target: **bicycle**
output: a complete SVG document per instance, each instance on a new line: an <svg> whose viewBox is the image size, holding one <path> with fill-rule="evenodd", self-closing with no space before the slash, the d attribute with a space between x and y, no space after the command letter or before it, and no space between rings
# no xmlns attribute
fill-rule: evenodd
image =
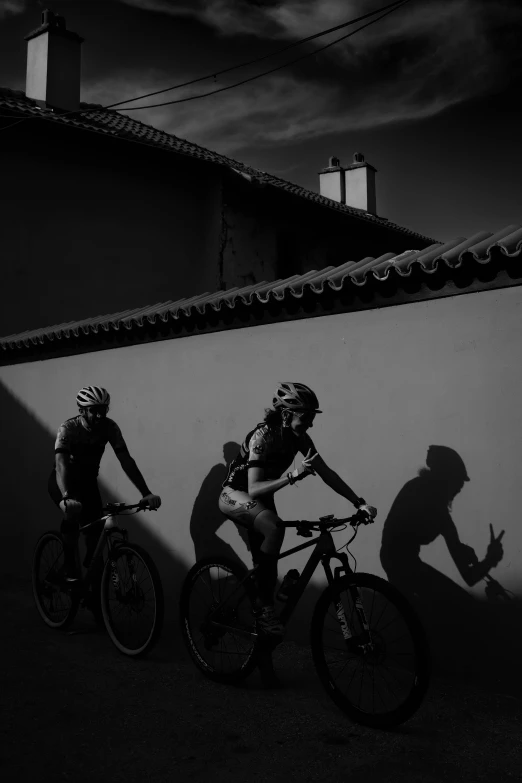
<svg viewBox="0 0 522 783"><path fill-rule="evenodd" d="M488 574L487 574L482 578L486 583L485 592L487 600L491 602L495 602L508 603L516 600L515 594L511 591L504 588L501 584Z"/></svg>
<svg viewBox="0 0 522 783"><path fill-rule="evenodd" d="M279 615L283 625L287 623L319 563L323 565L328 584L316 603L312 618L310 636L313 661L323 687L339 708L355 722L376 728L387 728L398 725L411 717L421 704L428 687L430 676L430 658L424 630L419 619L405 598L387 581L374 575L354 572L350 567L347 554L339 552L353 541L360 525L372 522L363 511L351 517L336 520L333 515L322 517L316 522L303 520L279 523L286 528L295 527L298 535L310 538L317 531L320 536L280 554L279 560L309 547L315 548ZM238 683L256 668L265 645L257 627L254 613L256 594L254 576L257 566L248 570L220 556L200 559L190 570L183 585L180 600L180 619L183 637L193 661L203 674L214 680L225 683ZM331 533L345 529L349 524L353 529L353 537L337 551ZM330 562L335 558L342 563L332 571Z"/></svg>
<svg viewBox="0 0 522 783"><path fill-rule="evenodd" d="M144 508L142 504L109 503L103 508L101 517L80 527L80 533L85 534L90 527L100 525L100 534L91 559L83 561L86 572L79 581L71 586L65 581L63 540L60 532L46 531L38 540L33 558L32 575L33 593L37 608L44 622L51 628L64 630L70 626L80 606L90 609L98 623L104 625L111 640L121 653L133 657L143 656L152 649L161 634L164 612L164 600L161 580L153 560L141 546L128 543L127 529L117 527L114 517L120 515L129 516ZM78 570L81 574L78 544L75 553ZM107 557L102 555L106 545Z"/></svg>

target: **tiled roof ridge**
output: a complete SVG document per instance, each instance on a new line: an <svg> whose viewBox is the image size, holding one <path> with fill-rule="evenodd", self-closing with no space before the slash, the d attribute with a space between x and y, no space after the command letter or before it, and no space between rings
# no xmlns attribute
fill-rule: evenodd
<svg viewBox="0 0 522 783"><path fill-rule="evenodd" d="M175 301L161 302L108 315L91 317L77 321L31 330L0 338L0 348L4 351L21 349L74 336L96 334L101 330L105 332L141 328L148 323L152 325L158 320L165 323L170 319L193 318L211 311L218 312L224 307L232 309L239 303L248 307L256 303L268 304L271 300L281 302L288 296L300 300L308 290L319 297L332 291L337 292L359 289L368 285L374 292L395 273L398 282L412 277L415 272L430 276L443 266L457 270L469 259L483 266L493 263L492 252L496 247L502 256L511 259L522 255L522 224L508 226L494 233L480 232L467 239L458 237L445 243L435 243L424 249L407 251L398 254L388 253L376 258L367 257L357 262L350 260L337 267L328 267L318 271L314 270L282 280L258 283L240 288L201 294Z"/></svg>
<svg viewBox="0 0 522 783"><path fill-rule="evenodd" d="M240 169L247 170L253 174L261 174L273 177L279 179L274 175L270 174L259 169L255 169L246 164L236 160L224 154L215 152L204 146L195 142L187 140L176 134L161 129L137 119L119 114L118 109L107 108L100 104L92 104L84 102L80 102L80 106L87 114L87 110L94 113L99 111L120 118L124 116L128 122L132 123L138 126L147 128L154 132L187 144L204 152L215 155L232 167L239 167ZM364 212L364 210L359 211Z"/></svg>
<svg viewBox="0 0 522 783"><path fill-rule="evenodd" d="M186 139L171 132L163 130L137 119L124 115L128 121L136 126L148 128L153 132L189 145L205 154L209 154L218 157L220 162L241 173L245 173L259 180L260 176L271 180L286 188L290 186L300 191L304 191L326 202L332 202L332 200L306 188L269 172L258 169L228 156L222 153L218 153L198 143ZM406 232L430 241L434 240L397 224L391 222L385 218L369 213L365 210L356 207L344 205L334 201L335 205L355 213L357 217L381 223L385 227ZM116 109L108 109L99 104L92 104L80 102L80 106L90 110L94 113L98 111L112 114L116 117L122 117Z"/></svg>
<svg viewBox="0 0 522 783"><path fill-rule="evenodd" d="M227 167L237 172L251 177L263 184L273 186L279 189L338 212L348 214L367 223L380 226L392 232L397 232L432 244L434 239L361 209L339 203L320 194L272 174L255 168L220 153L215 152L201 145L119 113L116 109L106 109L102 105L80 102L81 114L56 113L39 107L20 90L0 87L0 101L3 96L20 102L19 109L25 110L29 109L34 116L76 126L110 135L114 138L130 139L155 148L164 149ZM147 130L157 138L147 139L139 131ZM122 126L115 127L111 120ZM16 111L17 106L9 108Z"/></svg>

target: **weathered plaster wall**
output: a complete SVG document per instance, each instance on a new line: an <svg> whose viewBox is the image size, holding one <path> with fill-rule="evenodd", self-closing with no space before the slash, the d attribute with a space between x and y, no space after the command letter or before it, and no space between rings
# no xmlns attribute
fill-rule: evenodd
<svg viewBox="0 0 522 783"><path fill-rule="evenodd" d="M30 329L148 305L219 289L218 257L221 216L221 185L214 171L207 166L143 147L72 131L68 134L52 134L3 147L0 204L2 291L0 295L0 335L4 336Z"/></svg>
<svg viewBox="0 0 522 783"><path fill-rule="evenodd" d="M374 224L282 191L245 180L236 175L225 182L223 190L223 218L221 240L222 288L240 287L266 281L271 281L343 264L350 260L357 261L369 256L377 257L390 252L398 254L405 251L425 247L427 242L414 236L391 230L384 224Z"/></svg>
<svg viewBox="0 0 522 783"><path fill-rule="evenodd" d="M111 414L122 427L129 446L152 489L163 497L163 506L157 514L142 514L137 529L160 560L172 603L184 572L204 551L231 550L248 563L248 553L236 529L216 512L216 499L230 458L246 433L261 418L278 379L297 379L316 389L323 411L311 433L323 457L361 494L380 509L376 524L361 531L353 547L359 570L383 574L378 555L384 522L396 494L424 463L429 444L449 445L463 457L471 480L454 500L452 514L461 539L483 558L490 538L489 523L497 536L504 529L504 557L492 574L505 587L522 598L522 528L519 522L521 410L519 402L522 374L520 359L522 286L376 310L261 326L1 368L3 461L0 484L4 504L2 532L3 569L27 573L36 536L45 528L58 525L59 518L46 493L46 480L53 461L54 434L61 421L75 413L74 396L85 382L106 385L113 397ZM288 518L350 513L351 507L314 477L295 488L287 488L276 495L279 513ZM484 581L467 590L441 537L421 550L421 559L444 578L464 607L457 619L462 624L485 598ZM101 478L105 494L131 501L137 496L109 449L102 463ZM498 631L491 624L501 618L511 649L520 624L496 610L472 623L498 644ZM284 565L302 567L305 556L297 555ZM456 654L443 633L435 637ZM348 538L345 532L335 536L340 546ZM450 605L444 604L441 622L445 623ZM300 541L290 532L288 545Z"/></svg>

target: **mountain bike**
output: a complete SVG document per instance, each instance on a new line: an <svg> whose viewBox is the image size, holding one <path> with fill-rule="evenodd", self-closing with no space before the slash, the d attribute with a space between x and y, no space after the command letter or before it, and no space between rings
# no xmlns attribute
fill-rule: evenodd
<svg viewBox="0 0 522 783"><path fill-rule="evenodd" d="M430 673L430 656L423 626L407 600L387 581L374 575L354 572L349 565L348 555L340 550L349 546L356 536L360 525L373 521L362 511L351 517L336 520L333 515L321 517L318 521L300 521L280 522L281 527L295 528L299 536L312 537L313 531L320 533L310 541L281 553L279 560L313 545L311 556L278 615L283 623L287 623L319 563L323 565L328 584L316 603L312 618L310 636L313 661L321 683L336 705L355 722L377 728L387 728L398 725L412 716L421 704L429 683ZM238 683L255 669L266 645L256 623L255 610L256 593L254 575L257 567L248 570L221 556L200 559L187 574L180 597L180 619L183 637L193 661L203 674L214 680L225 683ZM353 529L352 538L337 551L332 535L350 525ZM332 559L341 561L332 571Z"/></svg>
<svg viewBox="0 0 522 783"><path fill-rule="evenodd" d="M161 632L164 613L164 600L161 580L153 560L141 546L129 543L126 529L117 526L115 519L118 515L130 516L145 507L141 504L110 503L104 507L100 518L80 527L80 533L84 534L95 525L101 529L92 557L84 562L85 572L79 581L70 586L65 580L63 539L60 532L48 531L39 538L34 553L32 572L33 593L37 608L44 622L52 629L65 629L69 627L81 606L92 611L98 623L104 625L112 642L125 655L135 657L144 655L152 649ZM75 551L78 573L81 573L78 543Z"/></svg>

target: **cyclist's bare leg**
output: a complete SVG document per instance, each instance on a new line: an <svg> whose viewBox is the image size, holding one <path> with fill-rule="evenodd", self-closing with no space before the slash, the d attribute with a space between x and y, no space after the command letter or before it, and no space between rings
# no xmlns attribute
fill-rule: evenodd
<svg viewBox="0 0 522 783"><path fill-rule="evenodd" d="M284 528L277 527L279 518L273 505L273 498L261 499L254 499L245 492L225 487L220 496L219 503L220 511L237 523L245 526L251 531L250 542L255 544L252 554L254 562L258 567L256 573L256 578L259 596L258 607L273 607L275 586L277 581L277 560L284 538Z"/></svg>
<svg viewBox="0 0 522 783"><path fill-rule="evenodd" d="M64 564L65 572L68 578L74 579L79 576L77 565L77 552L79 533L79 514L72 514L67 511L67 504L61 501L59 506L64 515L61 526L61 530L64 552Z"/></svg>
<svg viewBox="0 0 522 783"><path fill-rule="evenodd" d="M278 517L274 509L267 508L264 502L252 498L245 492L225 488L220 497L219 506L221 512L237 523L246 526L249 531L249 540L253 562L257 566L256 577L256 604L260 614L259 621L270 629L258 654L258 665L264 687L280 687L281 684L274 672L272 658L273 646L282 640L282 626L274 615L274 594L277 577L277 560L284 538L284 528L277 528ZM268 619L261 615L268 610ZM267 503L273 504L272 498Z"/></svg>
<svg viewBox="0 0 522 783"><path fill-rule="evenodd" d="M254 531L262 535L263 540L256 554L256 558L258 566L257 577L258 608L266 607L273 608L275 587L277 580L277 561L284 539L284 528L276 527L279 517L272 511L267 509L262 511L256 516L253 526ZM270 689L277 689L283 687L283 684L275 672L272 657L274 641L267 638L258 653L258 666L263 687Z"/></svg>
<svg viewBox="0 0 522 783"><path fill-rule="evenodd" d="M277 561L284 539L284 529L277 526L279 518L274 512L268 509L263 509L256 517L253 524L254 530L263 535L264 539L257 554L258 566L257 578L258 606L273 606L274 600L274 593L277 580Z"/></svg>

